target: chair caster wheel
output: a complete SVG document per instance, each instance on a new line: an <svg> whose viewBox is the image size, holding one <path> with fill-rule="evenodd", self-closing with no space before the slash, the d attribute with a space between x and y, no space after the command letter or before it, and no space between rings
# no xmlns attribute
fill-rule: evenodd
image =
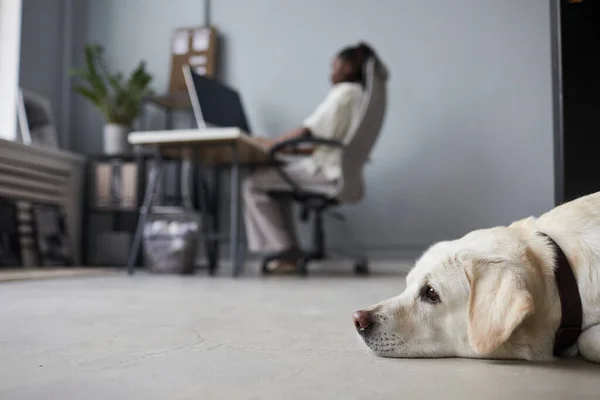
<svg viewBox="0 0 600 400"><path fill-rule="evenodd" d="M307 261L301 258L296 261L296 263L297 271L298 275L303 277L308 276Z"/></svg>
<svg viewBox="0 0 600 400"><path fill-rule="evenodd" d="M261 271L262 275L267 275L271 272L270 271L268 268L268 261L263 261L262 265L261 266Z"/></svg>
<svg viewBox="0 0 600 400"><path fill-rule="evenodd" d="M357 262L354 266L354 270L355 274L361 276L365 276L369 275L369 269L367 261L363 260Z"/></svg>
<svg viewBox="0 0 600 400"><path fill-rule="evenodd" d="M218 269L216 264L212 264L211 262L208 267L208 272L209 276L213 277L216 276L217 272L217 268Z"/></svg>

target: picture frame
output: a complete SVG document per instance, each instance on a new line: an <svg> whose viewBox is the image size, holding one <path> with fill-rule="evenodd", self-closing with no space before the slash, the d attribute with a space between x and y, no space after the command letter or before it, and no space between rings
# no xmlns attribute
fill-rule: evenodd
<svg viewBox="0 0 600 400"><path fill-rule="evenodd" d="M19 88L17 107L17 116L21 141L25 144L40 147L58 148L58 139L52 105L49 99L37 93L23 88Z"/></svg>

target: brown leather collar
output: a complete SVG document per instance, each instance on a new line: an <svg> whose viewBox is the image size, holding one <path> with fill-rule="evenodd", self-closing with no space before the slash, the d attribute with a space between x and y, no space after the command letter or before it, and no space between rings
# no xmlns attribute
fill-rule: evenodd
<svg viewBox="0 0 600 400"><path fill-rule="evenodd" d="M575 276L566 256L562 250L558 245L551 237L544 233L538 232L539 235L546 237L555 250L555 258L556 266L554 271L556 283L558 289L561 305L561 322L559 328L556 333L554 343L554 355L559 356L566 350L576 344L578 338L582 331L582 303Z"/></svg>

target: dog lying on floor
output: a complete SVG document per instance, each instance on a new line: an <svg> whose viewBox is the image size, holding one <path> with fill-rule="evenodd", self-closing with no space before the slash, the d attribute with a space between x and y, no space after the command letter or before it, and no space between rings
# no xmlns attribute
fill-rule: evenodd
<svg viewBox="0 0 600 400"><path fill-rule="evenodd" d="M407 276L407 288L400 295L355 313L353 317L356 328L366 345L376 354L385 357L456 357L535 360L539 361L553 359L555 355L574 355L578 352L591 361L600 363L600 192L562 205L538 218L529 218L515 222L509 226L474 231L457 240L437 243L425 252ZM571 293L561 287L558 264L562 254L564 263L561 271L571 277ZM567 345L557 349L558 335L568 319L575 320L574 326L567 326Z"/></svg>

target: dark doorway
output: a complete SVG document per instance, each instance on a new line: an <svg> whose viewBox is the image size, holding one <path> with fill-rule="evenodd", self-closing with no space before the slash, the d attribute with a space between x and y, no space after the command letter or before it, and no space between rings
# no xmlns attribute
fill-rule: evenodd
<svg viewBox="0 0 600 400"><path fill-rule="evenodd" d="M553 14L555 31L556 77L556 110L557 114L556 135L556 199L558 203L571 200L600 190L600 0L555 0Z"/></svg>

